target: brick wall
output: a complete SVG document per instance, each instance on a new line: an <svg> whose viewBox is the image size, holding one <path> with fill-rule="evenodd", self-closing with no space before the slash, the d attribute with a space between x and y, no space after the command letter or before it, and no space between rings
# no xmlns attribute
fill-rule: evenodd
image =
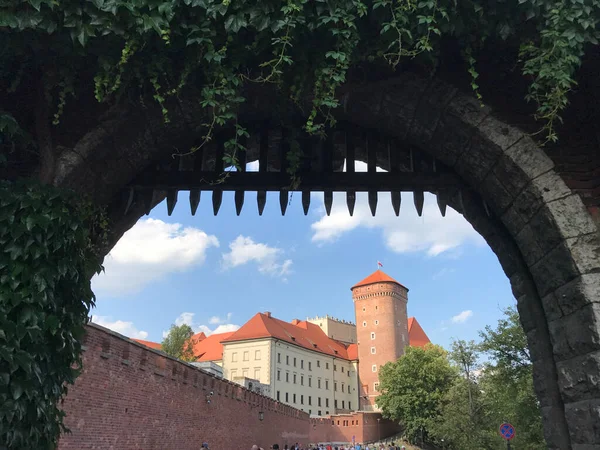
<svg viewBox="0 0 600 450"><path fill-rule="evenodd" d="M192 366L175 360L97 325L88 325L85 343L84 372L71 388L63 406L67 415L66 424L73 432L62 437L59 446L60 450L106 449L119 450L139 449L148 450L161 449L198 450L203 442L208 442L211 448L233 450L239 449L248 450L253 443L268 449L273 443L284 444L308 441L310 424L308 414L249 391L233 383L216 378ZM259 411L263 412L265 420L259 421Z"/></svg>
<svg viewBox="0 0 600 450"><path fill-rule="evenodd" d="M375 413L356 412L351 414L333 416L329 418L317 419L311 419L310 438L310 443L324 443L328 442L337 443L351 443L354 436L356 443L370 443L386 437L398 434L401 430L397 424L381 418L381 414ZM377 419L381 419L379 423Z"/></svg>

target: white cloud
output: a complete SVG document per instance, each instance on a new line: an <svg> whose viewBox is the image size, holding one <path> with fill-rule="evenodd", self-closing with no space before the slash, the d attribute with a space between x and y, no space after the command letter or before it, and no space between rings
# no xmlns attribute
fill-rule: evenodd
<svg viewBox="0 0 600 450"><path fill-rule="evenodd" d="M258 267L259 272L270 275L284 277L291 273L292 260L288 259L282 260L283 250L260 243L254 242L252 238L240 235L233 241L229 244L230 252L222 255L222 264L225 270L249 263L256 263Z"/></svg>
<svg viewBox="0 0 600 450"><path fill-rule="evenodd" d="M398 218L394 214L389 193L379 193L377 213L373 218L369 207L366 193L358 193L353 217L348 212L344 193L335 193L330 217L326 215L323 207L319 208L320 219L311 225L313 232L312 241L321 245L338 239L345 233L358 228L376 229L380 230L387 247L397 253L424 252L430 256L436 256L454 249L468 242L481 244L485 241L460 214L448 207L446 217L442 217L438 209L435 195L426 192L422 218L417 215L411 193L402 193L401 212ZM366 171L365 163L356 162L356 172ZM322 205L322 195L318 195L320 199Z"/></svg>
<svg viewBox="0 0 600 450"><path fill-rule="evenodd" d="M146 339L148 336L148 332L139 330L134 326L133 322L127 321L123 321L119 320L113 321L111 317L105 316L92 316L92 322L110 329L114 331L124 335L130 338L141 339Z"/></svg>
<svg viewBox="0 0 600 450"><path fill-rule="evenodd" d="M214 329L205 324L201 324L194 321L195 313L189 312L182 312L175 320L175 325L179 326L183 324L189 325L195 333L204 332L206 336L217 333L237 331L240 327L239 325L225 322L229 322L233 314L228 312L225 320L217 316L214 316L209 319L209 325L219 325ZM163 338L167 337L169 330L164 330L162 334Z"/></svg>
<svg viewBox="0 0 600 450"><path fill-rule="evenodd" d="M163 278L172 273L186 270L205 261L207 250L211 247L219 247L219 240L213 235L209 235L197 228L187 227L177 223L166 223L160 220L148 218L140 221L123 236L105 259L104 263L105 273L95 276L92 281L93 290L100 294L117 296L138 292L147 285Z"/></svg>
<svg viewBox="0 0 600 450"><path fill-rule="evenodd" d="M472 310L465 310L452 317L451 320L452 323L465 323L473 314Z"/></svg>

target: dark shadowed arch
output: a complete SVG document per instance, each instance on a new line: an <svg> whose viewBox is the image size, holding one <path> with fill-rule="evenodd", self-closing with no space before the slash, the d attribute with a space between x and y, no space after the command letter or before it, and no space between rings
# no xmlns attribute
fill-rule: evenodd
<svg viewBox="0 0 600 450"><path fill-rule="evenodd" d="M534 368L535 387L540 401L548 447L554 449L583 449L600 448L600 259L600 234L580 197L569 189L554 169L554 164L531 138L518 129L495 117L491 109L437 78L423 78L413 73L405 73L392 80L344 89L339 117L347 122L376 131L415 146L446 164L489 205L490 216L479 201L466 197L460 203L455 199L449 203L462 214L486 240L498 257L516 298L522 323L527 335ZM165 125L158 110L119 106L108 112L97 127L88 133L71 149L65 149L56 161L53 184L74 188L89 193L98 204L118 205L123 188L151 162L166 158L176 149L188 149L199 136L202 113L192 94L174 106L170 124ZM143 205L135 203L126 217L115 215L112 245L143 214ZM269 116L269 94L259 90L251 95L247 109L256 117Z"/></svg>

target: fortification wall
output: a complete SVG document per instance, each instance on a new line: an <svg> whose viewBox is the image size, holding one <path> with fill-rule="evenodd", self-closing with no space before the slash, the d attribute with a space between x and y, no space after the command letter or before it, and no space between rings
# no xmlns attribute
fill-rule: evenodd
<svg viewBox="0 0 600 450"><path fill-rule="evenodd" d="M315 443L349 443L353 441L361 444L373 442L386 437L398 434L401 430L399 425L388 420L383 419L379 413L355 412L354 413L337 415L325 418L311 419L310 442Z"/></svg>
<svg viewBox="0 0 600 450"><path fill-rule="evenodd" d="M114 450L142 449L147 450L199 450L203 441L208 443L212 449L248 450L254 443L266 449L275 442L281 445L301 442L306 443L309 439L310 420L307 414L266 397L251 392L236 384L213 376L193 366L176 360L93 323L87 326L83 359L84 371L70 389L63 406L67 415L65 422L71 433L63 436L59 444L59 450L109 449ZM261 422L259 412L264 414Z"/></svg>

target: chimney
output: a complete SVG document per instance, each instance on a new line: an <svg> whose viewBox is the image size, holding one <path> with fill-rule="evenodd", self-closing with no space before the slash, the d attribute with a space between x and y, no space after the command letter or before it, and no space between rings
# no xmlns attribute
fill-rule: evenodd
<svg viewBox="0 0 600 450"><path fill-rule="evenodd" d="M270 318L271 316L271 312L269 311L268 311L264 312L264 314L265 316Z"/></svg>
<svg viewBox="0 0 600 450"><path fill-rule="evenodd" d="M298 319L293 319L291 323L294 325L298 325L300 322L300 320Z"/></svg>

